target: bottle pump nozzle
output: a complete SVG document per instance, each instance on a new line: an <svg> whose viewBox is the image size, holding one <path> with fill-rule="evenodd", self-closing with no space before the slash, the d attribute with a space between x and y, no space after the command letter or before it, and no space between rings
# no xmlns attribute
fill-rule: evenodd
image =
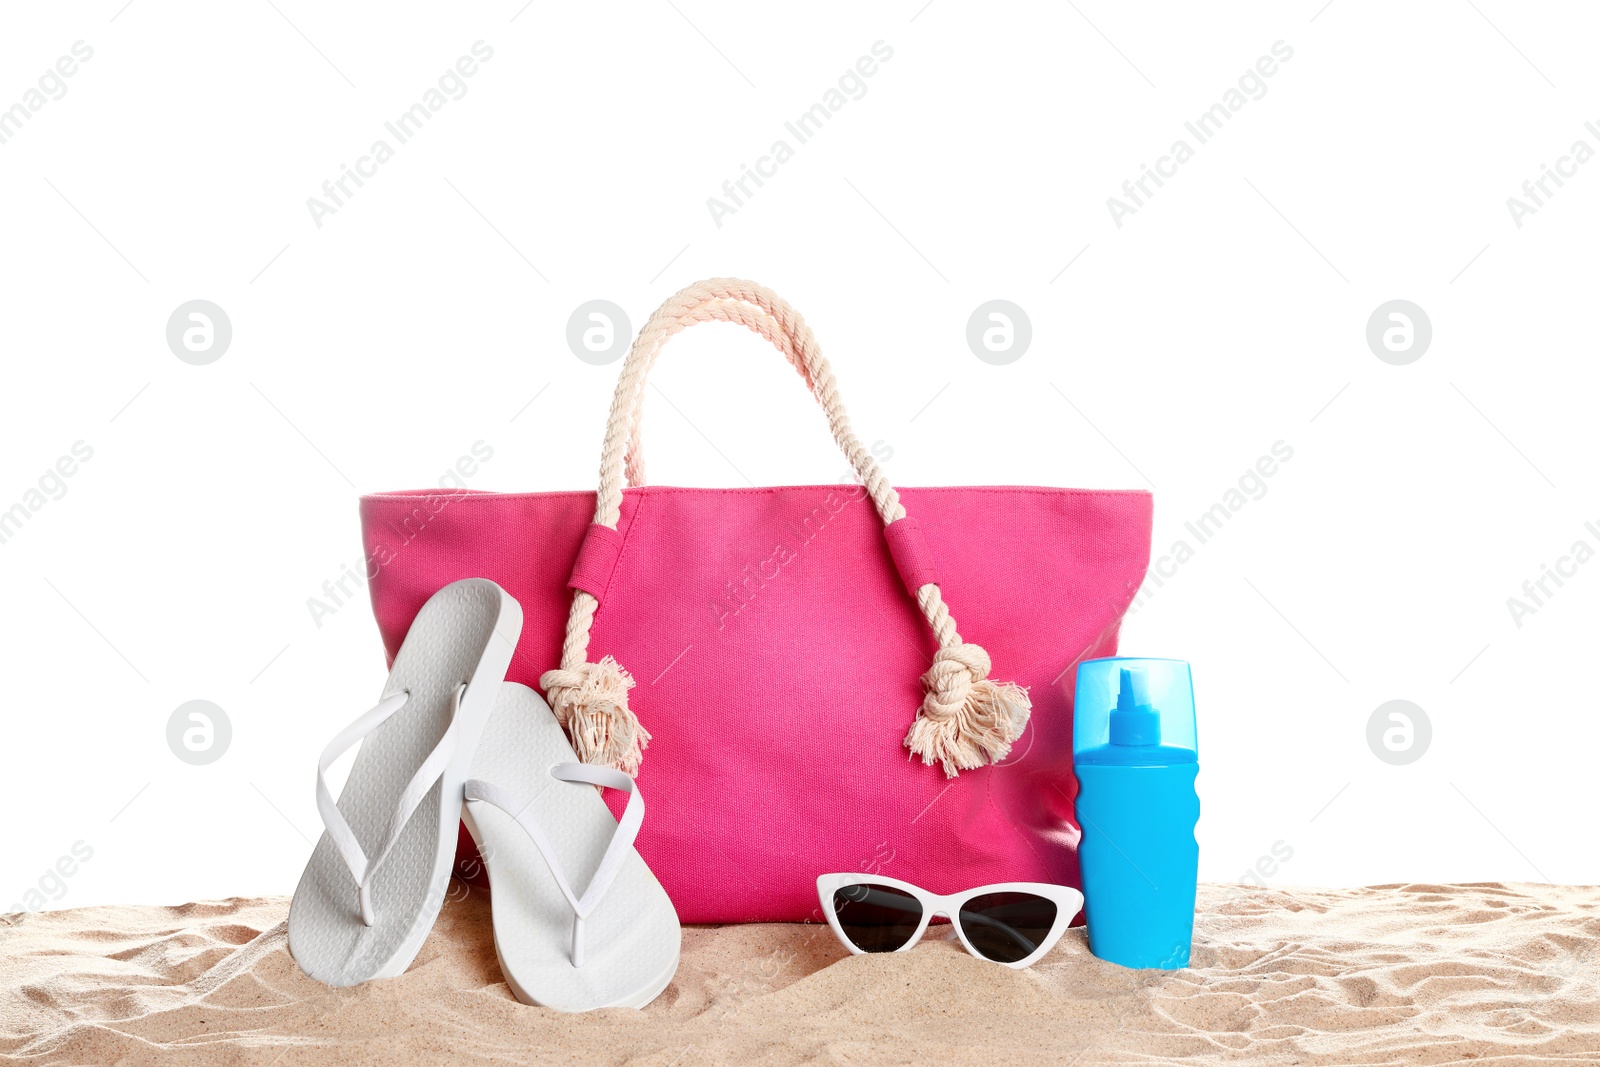
<svg viewBox="0 0 1600 1067"><path fill-rule="evenodd" d="M1160 745L1160 716L1150 704L1148 678L1145 670L1137 668L1121 668L1117 705L1109 716L1110 744L1122 746L1137 746Z"/></svg>

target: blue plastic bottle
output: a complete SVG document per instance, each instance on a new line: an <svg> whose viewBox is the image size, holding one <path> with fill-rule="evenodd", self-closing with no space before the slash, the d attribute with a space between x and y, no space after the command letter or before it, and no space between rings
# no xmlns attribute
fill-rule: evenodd
<svg viewBox="0 0 1600 1067"><path fill-rule="evenodd" d="M1194 784L1199 769L1190 665L1181 660L1117 657L1084 661L1078 668L1074 716L1074 762L1079 788L1075 812L1083 835L1079 848L1090 948L1097 957L1128 967L1174 969L1189 966L1199 849L1194 834L1200 807Z"/></svg>

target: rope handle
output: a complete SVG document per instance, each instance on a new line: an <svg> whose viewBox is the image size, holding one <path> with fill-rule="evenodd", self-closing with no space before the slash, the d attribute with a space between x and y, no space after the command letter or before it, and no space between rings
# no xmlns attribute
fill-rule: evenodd
<svg viewBox="0 0 1600 1067"><path fill-rule="evenodd" d="M795 343L793 334L765 306L728 300L726 308L693 307L686 312L687 316L668 321L666 334L654 345L643 373L647 377L666 339L698 321L734 321L765 338L780 351L817 395L813 380ZM644 405L643 380L632 412L627 450L625 454L624 475L627 486L646 485L641 438L641 428ZM809 334L809 328L793 309L783 304L795 317L798 328ZM811 347L824 369L829 367L811 338ZM780 304L784 303L767 290L765 295ZM830 411L830 428L835 428Z"/></svg>
<svg viewBox="0 0 1600 1067"><path fill-rule="evenodd" d="M897 494L873 458L854 435L839 395L832 371L810 329L798 312L777 294L755 283L736 279L713 279L685 288L661 306L640 331L624 365L614 398L601 463L601 498L597 500L595 522L615 527L623 480L631 487L645 484L642 448L640 439L646 381L666 340L698 322L721 321L739 324L769 340L796 369L826 413L834 439L869 493L885 525L905 516ZM627 436L620 480L614 469L624 430Z"/></svg>
<svg viewBox="0 0 1600 1067"><path fill-rule="evenodd" d="M990 657L981 647L963 641L944 602L924 539L883 472L852 431L833 374L811 330L797 311L770 289L748 280L721 278L694 283L667 300L643 326L629 351L613 397L602 454L594 520L580 556L580 568L593 572L596 558L614 560L623 484L641 485L644 477L640 432L645 381L665 341L698 322L721 321L740 324L771 341L796 369L826 413L833 437L852 465L883 522L892 557L939 645L933 664L922 678L926 696L903 743L928 766L938 759L947 776L1004 759L1026 725L1031 707L1026 691L1015 684L989 681ZM539 679L557 717L569 730L576 753L584 762L614 766L635 775L651 736L626 703L634 679L611 657L588 661L589 638L604 583L576 574L560 666Z"/></svg>

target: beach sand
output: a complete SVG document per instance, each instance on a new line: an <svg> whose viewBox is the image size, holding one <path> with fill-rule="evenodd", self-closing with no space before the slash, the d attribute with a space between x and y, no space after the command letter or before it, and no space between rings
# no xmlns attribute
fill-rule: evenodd
<svg viewBox="0 0 1600 1067"><path fill-rule="evenodd" d="M286 898L236 899L171 907L101 907L23 916L0 923L0 1061L56 1064L356 1065L361 1064L792 1064L797 1063L1092 1064L1600 1064L1600 888L1493 883L1468 885L1397 885L1354 889L1201 887L1192 968L1171 972L1125 970L1092 957L1081 927L1032 970L1017 971L971 958L940 930L909 953L850 957L823 925L769 925L687 928L678 977L649 1008L566 1016L516 1003L501 979L493 949L488 895L459 886L417 960L404 976L342 991L325 987L301 975L285 948Z"/></svg>

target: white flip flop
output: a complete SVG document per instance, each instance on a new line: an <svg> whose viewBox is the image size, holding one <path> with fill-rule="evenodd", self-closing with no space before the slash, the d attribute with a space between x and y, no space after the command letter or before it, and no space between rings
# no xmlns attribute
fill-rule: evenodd
<svg viewBox="0 0 1600 1067"><path fill-rule="evenodd" d="M522 610L516 601L490 579L466 579L446 585L421 607L397 654L380 703L334 737L319 759L316 802L327 828L313 852L292 900L287 929L290 953L309 977L340 987L403 973L420 949L444 901L455 855L466 773L521 633ZM359 742L361 746L336 804L323 777L332 762Z"/></svg>
<svg viewBox="0 0 1600 1067"><path fill-rule="evenodd" d="M634 779L613 768L580 764L563 730L544 700L527 686L506 682L485 730L465 785L465 822L483 857L488 874L496 951L506 981L519 1001L573 1013L607 1007L644 1007L665 989L677 970L682 930L670 898L632 845L645 813ZM621 822L614 819L595 786L624 790L630 794Z"/></svg>

